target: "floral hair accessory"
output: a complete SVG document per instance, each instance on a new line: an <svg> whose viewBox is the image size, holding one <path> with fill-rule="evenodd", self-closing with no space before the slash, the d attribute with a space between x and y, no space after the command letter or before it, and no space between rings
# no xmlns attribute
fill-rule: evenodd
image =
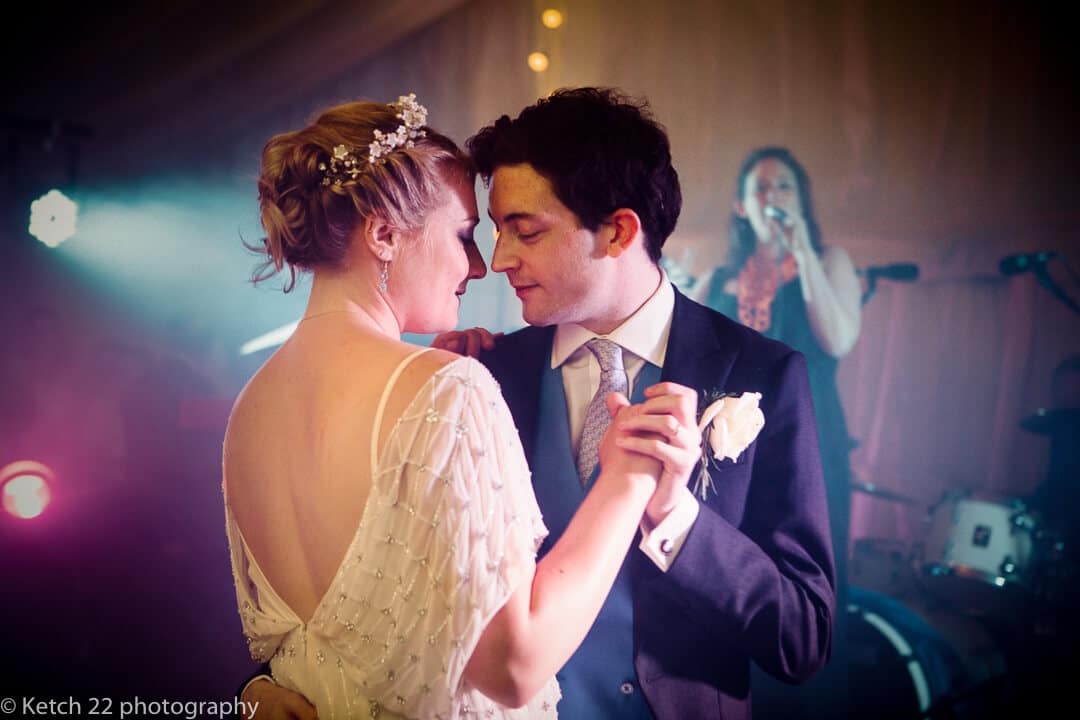
<svg viewBox="0 0 1080 720"><path fill-rule="evenodd" d="M704 449L701 461L701 467L694 492L704 500L712 484L707 464L728 458L734 462L756 438L765 424L764 416L759 406L762 395L758 391L738 394L723 394L705 409L699 422L698 429L702 436Z"/></svg>
<svg viewBox="0 0 1080 720"><path fill-rule="evenodd" d="M387 154L401 147L412 148L415 140L427 136L423 128L427 121L427 109L416 101L415 93L399 96L398 101L389 105L398 109L396 117L402 121L393 132L385 133L378 129L373 130L374 139L368 146L367 161L368 167L384 163ZM327 185L333 184L339 186L350 180L355 180L365 167L357 154L357 149L344 145L336 145L328 163L320 163L318 168L324 174L322 184Z"/></svg>

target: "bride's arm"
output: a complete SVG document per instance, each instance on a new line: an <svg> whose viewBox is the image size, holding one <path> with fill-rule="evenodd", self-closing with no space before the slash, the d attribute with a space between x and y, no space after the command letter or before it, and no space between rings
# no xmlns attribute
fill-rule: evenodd
<svg viewBox="0 0 1080 720"><path fill-rule="evenodd" d="M260 675L248 682L240 695L240 702L244 704L238 706L237 720L318 720L317 711L303 695L275 683L269 675Z"/></svg>
<svg viewBox="0 0 1080 720"><path fill-rule="evenodd" d="M611 588L655 488L659 465L653 459L615 447L617 417L601 445L601 474L561 537L536 567L532 582L521 584L486 627L466 667L465 677L469 684L501 704L512 707L523 706L553 677L585 638Z"/></svg>
<svg viewBox="0 0 1080 720"><path fill-rule="evenodd" d="M520 587L484 631L465 671L466 679L485 694L506 705L517 706L526 703L570 657L591 627L614 581L635 531L644 521L659 522L672 510L674 498L685 492L687 481L700 456L700 434L696 426L697 392L673 383L662 383L646 389L647 402L619 411L601 447L601 475L558 542L537 566L531 587ZM663 464L657 485L650 457ZM627 403L620 396L609 404L609 410Z"/></svg>

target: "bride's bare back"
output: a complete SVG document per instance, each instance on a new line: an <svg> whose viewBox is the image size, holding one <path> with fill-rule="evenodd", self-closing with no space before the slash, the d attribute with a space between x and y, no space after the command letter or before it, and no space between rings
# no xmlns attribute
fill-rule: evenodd
<svg viewBox="0 0 1080 720"><path fill-rule="evenodd" d="M238 398L230 417L224 444L224 475L229 505L257 563L279 595L302 620L308 621L331 583L359 523L371 486L371 440L378 403L394 370L417 347L358 330L343 322L343 317L324 316L304 322L290 340L256 373ZM457 355L434 349L414 359L403 370L388 397L381 424L377 448L382 448L397 418L432 374Z"/></svg>

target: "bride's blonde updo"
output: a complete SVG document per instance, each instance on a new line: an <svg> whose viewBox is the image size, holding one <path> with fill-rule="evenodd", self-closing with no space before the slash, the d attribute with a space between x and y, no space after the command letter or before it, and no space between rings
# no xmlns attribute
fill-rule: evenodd
<svg viewBox="0 0 1080 720"><path fill-rule="evenodd" d="M368 216L377 215L394 228L406 232L422 228L427 215L443 202L447 179L459 172L471 179L475 176L468 156L451 140L425 126L410 143L385 152L375 163L369 162L368 149L379 131L384 137L403 127L399 105L360 101L339 105L326 110L306 129L274 135L264 146L258 186L261 220L266 236L253 249L266 256L253 275L254 282L265 280L288 266L290 277L284 288L287 293L295 284L297 270L306 271L321 266L337 266L343 261L355 228ZM349 148L359 170L355 177L334 175L340 182L326 182L336 147Z"/></svg>

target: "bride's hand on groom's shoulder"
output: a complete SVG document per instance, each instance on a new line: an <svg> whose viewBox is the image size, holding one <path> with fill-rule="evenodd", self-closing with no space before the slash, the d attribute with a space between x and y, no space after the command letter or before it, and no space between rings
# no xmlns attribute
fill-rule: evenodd
<svg viewBox="0 0 1080 720"><path fill-rule="evenodd" d="M317 711L303 695L279 685L267 679L262 679L252 683L245 691L241 699L246 702L248 708L254 707L254 713L249 711L240 714L250 720L318 720Z"/></svg>
<svg viewBox="0 0 1080 720"><path fill-rule="evenodd" d="M484 328L475 327L466 330L445 332L435 337L431 344L432 347L475 358L479 356L482 351L494 350L496 338L502 336L502 332L493 334Z"/></svg>

